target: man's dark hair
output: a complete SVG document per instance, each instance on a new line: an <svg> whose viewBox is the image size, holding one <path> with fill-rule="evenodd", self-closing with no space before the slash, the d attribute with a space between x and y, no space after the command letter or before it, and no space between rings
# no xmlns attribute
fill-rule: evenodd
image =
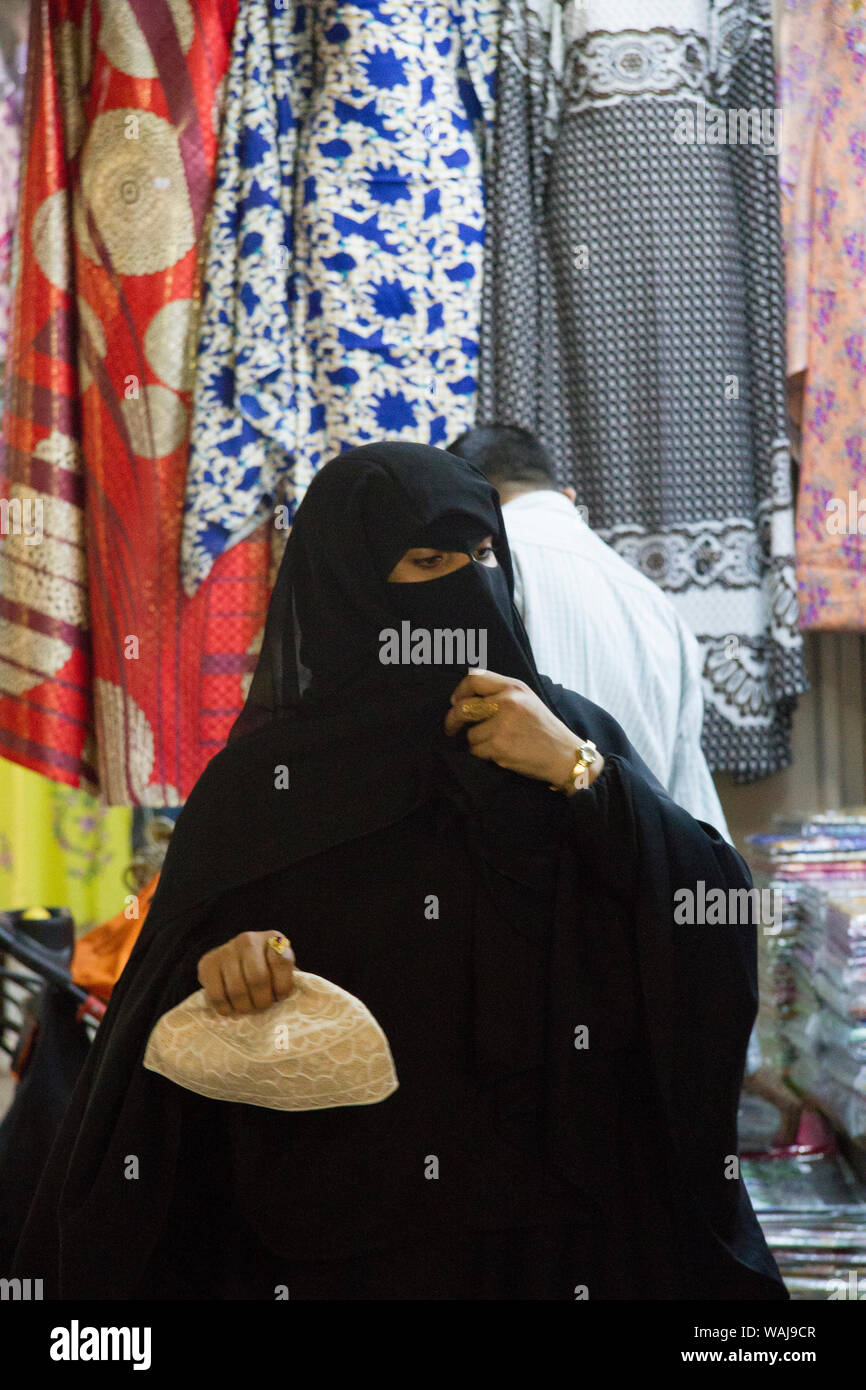
<svg viewBox="0 0 866 1390"><path fill-rule="evenodd" d="M517 426L494 423L490 425L474 428L463 433L448 446L448 451L464 459L479 468L494 486L513 484L525 485L537 488L551 488L557 486L553 463L545 448L530 431Z"/></svg>

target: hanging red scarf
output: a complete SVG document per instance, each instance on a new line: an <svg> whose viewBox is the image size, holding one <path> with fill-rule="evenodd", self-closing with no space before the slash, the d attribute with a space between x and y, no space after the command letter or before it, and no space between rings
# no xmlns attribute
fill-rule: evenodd
<svg viewBox="0 0 866 1390"><path fill-rule="evenodd" d="M225 553L192 601L182 596L178 565L202 253L217 148L220 80L226 71L238 0L33 0L18 233L19 270L7 380L1 494L9 503L0 534L0 754L71 785L97 788L109 804L166 805L184 799L241 707L268 598L268 542L262 532Z"/></svg>

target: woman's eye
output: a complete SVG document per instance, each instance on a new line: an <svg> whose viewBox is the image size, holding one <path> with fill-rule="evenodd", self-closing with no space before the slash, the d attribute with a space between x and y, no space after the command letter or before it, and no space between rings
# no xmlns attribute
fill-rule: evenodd
<svg viewBox="0 0 866 1390"><path fill-rule="evenodd" d="M442 561L442 555L433 555L435 556L423 557L414 560L413 563L418 567L426 569L431 569L435 567Z"/></svg>
<svg viewBox="0 0 866 1390"><path fill-rule="evenodd" d="M486 559L494 553L492 546L480 546L473 553L473 558L477 560L482 561Z"/></svg>

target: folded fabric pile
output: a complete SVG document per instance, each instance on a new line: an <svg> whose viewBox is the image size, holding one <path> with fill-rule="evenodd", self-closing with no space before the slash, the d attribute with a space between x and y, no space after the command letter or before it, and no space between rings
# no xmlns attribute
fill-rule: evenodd
<svg viewBox="0 0 866 1390"><path fill-rule="evenodd" d="M804 821L779 825L772 833L750 837L756 884L780 891L782 903L781 923L776 934L762 934L762 1047L766 1055L854 1141L866 1145L866 810L827 812Z"/></svg>
<svg viewBox="0 0 866 1390"><path fill-rule="evenodd" d="M824 1110L851 1138L866 1147L866 886L861 882L856 896L853 884L839 885L818 913L821 926L814 934L820 939L812 954L811 968L801 961L800 972L809 968L809 984L803 983L800 997L805 1003L807 987L810 991L812 1007L785 1025L795 1054L788 1073L796 1087L814 1098Z"/></svg>
<svg viewBox="0 0 866 1390"><path fill-rule="evenodd" d="M818 1152L793 1154L782 1158L742 1162L742 1171L751 1199L791 1297L796 1300L845 1300L866 1295L866 1208L863 1188L831 1142Z"/></svg>

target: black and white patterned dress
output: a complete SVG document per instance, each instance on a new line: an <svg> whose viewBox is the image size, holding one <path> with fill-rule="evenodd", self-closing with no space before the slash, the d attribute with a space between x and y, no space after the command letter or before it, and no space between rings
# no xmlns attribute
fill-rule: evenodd
<svg viewBox="0 0 866 1390"><path fill-rule="evenodd" d="M775 104L771 20L766 0L504 0L497 84L497 140L489 176L479 419L513 421L536 431L553 453L563 482L573 482L591 524L618 552L662 587L702 643L705 706L704 746L711 766L748 782L789 764L791 717L798 693L806 689L793 567L792 489L785 420L782 263L773 118ZM764 127L735 121L731 111L764 110Z"/></svg>

